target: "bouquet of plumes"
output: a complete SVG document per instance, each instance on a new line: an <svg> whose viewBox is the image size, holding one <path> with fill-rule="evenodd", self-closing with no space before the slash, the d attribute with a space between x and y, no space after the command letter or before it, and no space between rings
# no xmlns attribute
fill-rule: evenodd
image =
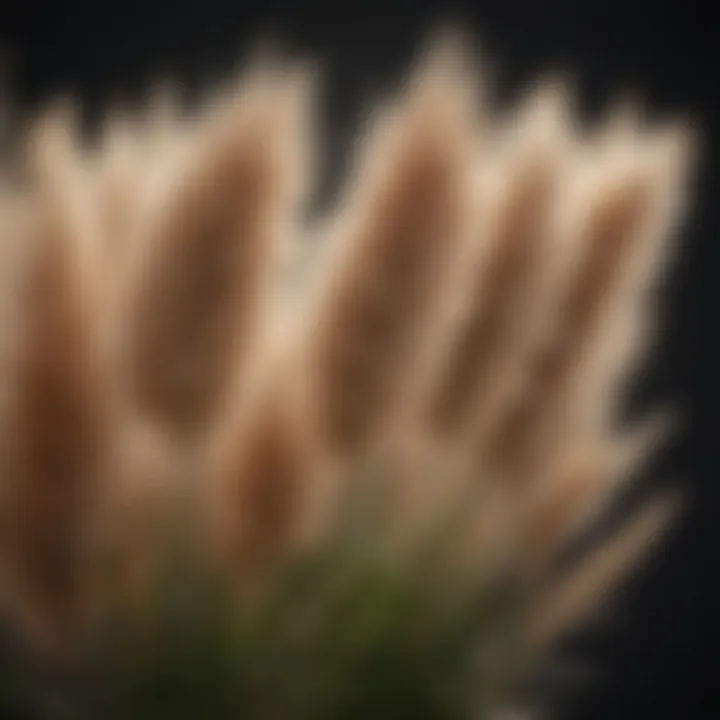
<svg viewBox="0 0 720 720"><path fill-rule="evenodd" d="M624 106L591 131L578 126L563 78L542 81L508 114L492 113L466 45L448 33L423 53L401 93L374 113L360 141L349 187L322 221L307 221L316 154L315 67L264 59L190 115L162 92L141 113L109 115L93 141L82 137L72 103L58 103L24 128L2 177L3 305L1 564L2 610L38 655L73 658L89 628L117 606L145 619L169 556L181 549L185 564L222 579L238 608L264 604L296 562L340 547L373 548L398 578L419 571L438 592L465 584L489 595L509 583L522 601L513 617L523 653L539 648L588 613L677 514L677 497L660 496L568 575L558 579L549 572L562 547L607 504L609 496L667 432L667 413L653 413L633 427L620 426L620 411L627 380L649 346L653 309L649 292L667 261L687 182L692 138L686 123L649 126Z"/></svg>

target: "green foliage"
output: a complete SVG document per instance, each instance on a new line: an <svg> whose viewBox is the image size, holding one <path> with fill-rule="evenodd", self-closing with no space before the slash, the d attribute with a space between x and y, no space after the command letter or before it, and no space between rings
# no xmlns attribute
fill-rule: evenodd
<svg viewBox="0 0 720 720"><path fill-rule="evenodd" d="M507 598L465 588L461 591L434 587L416 574L401 574L374 554L354 556L339 566L337 557L303 563L288 573L271 594L258 603L241 608L224 589L205 581L195 586L200 593L188 593L189 587L166 586L142 631L125 629L120 646L122 650L114 676L120 680L113 693L109 717L158 718L236 717L289 719L420 718L434 719L476 717L479 704L497 700L507 678L506 659L492 641L510 641L504 623L513 605Z"/></svg>

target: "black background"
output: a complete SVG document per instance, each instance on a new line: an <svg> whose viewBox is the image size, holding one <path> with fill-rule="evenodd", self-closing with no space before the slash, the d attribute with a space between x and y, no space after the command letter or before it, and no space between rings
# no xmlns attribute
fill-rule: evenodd
<svg viewBox="0 0 720 720"><path fill-rule="evenodd" d="M665 296L666 329L643 391L646 396L673 398L685 412L686 433L651 469L652 476L680 478L694 498L692 512L671 542L629 590L624 616L612 627L585 638L572 649L604 670L604 681L571 694L556 692L552 701L555 716L573 718L713 718L720 707L720 637L717 553L720 536L720 493L715 464L718 358L715 333L719 278L716 248L720 79L715 71L717 27L711 10L693 2L620 3L495 0L472 4L375 1L330 4L177 0L173 3L98 3L85 8L64 3L16 2L0 11L1 46L10 51L12 93L20 108L30 109L58 92L72 90L84 98L91 113L116 98L139 99L151 80L168 73L195 89L210 79L226 76L251 40L259 33L276 33L292 49L322 60L326 68L325 113L329 167L325 184L334 185L347 141L357 129L357 113L379 91L393 86L433 19L458 19L476 28L482 48L495 62L501 97L510 98L545 70L560 68L571 72L588 118L628 89L641 91L651 112L661 116L680 111L693 115L704 139L694 205L683 235L683 250Z"/></svg>

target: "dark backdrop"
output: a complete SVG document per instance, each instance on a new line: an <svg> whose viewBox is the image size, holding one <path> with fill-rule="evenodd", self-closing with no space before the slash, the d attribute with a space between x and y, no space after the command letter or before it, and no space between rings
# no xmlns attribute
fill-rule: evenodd
<svg viewBox="0 0 720 720"><path fill-rule="evenodd" d="M720 501L715 461L718 357L714 330L720 280L716 249L719 115L718 79L714 69L717 28L710 11L691 1L601 3L495 0L474 4L405 2L327 3L221 0L177 0L165 3L97 3L89 6L9 0L14 6L0 11L1 46L10 51L12 93L20 108L30 109L58 91L75 90L85 99L90 113L114 98L138 99L153 78L168 72L192 89L215 77L226 75L257 32L279 34L289 47L322 59L328 70L325 98L328 161L327 187L334 186L348 138L355 132L357 111L379 90L393 85L432 19L447 17L470 22L497 66L500 94L509 98L544 69L566 68L575 76L583 107L589 116L627 89L640 89L653 112L691 111L705 137L695 205L683 236L683 252L665 294L666 330L640 396L674 398L683 408L687 422L685 434L647 473L654 478L680 477L694 498L691 514L670 543L626 593L625 612L613 626L581 637L568 650L605 671L603 682L571 693L558 689L548 695L556 716L572 718L713 718L720 705L720 630L716 609L720 600L716 569L720 535Z"/></svg>

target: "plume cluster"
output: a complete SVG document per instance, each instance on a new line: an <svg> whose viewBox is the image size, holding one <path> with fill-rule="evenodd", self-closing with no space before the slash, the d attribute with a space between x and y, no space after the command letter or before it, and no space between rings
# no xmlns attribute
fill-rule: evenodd
<svg viewBox="0 0 720 720"><path fill-rule="evenodd" d="M655 314L648 294L669 256L687 182L691 139L685 124L649 126L630 114L612 113L595 129L579 127L567 85L557 78L542 81L502 117L489 106L472 60L453 39L423 53L406 86L374 115L362 137L347 190L321 224L308 225L305 212L314 173L314 75L307 65L259 64L192 115L160 92L143 112L109 114L93 141L83 137L73 104L57 103L18 137L19 161L2 169L2 449L0 552L2 609L40 650L65 651L90 620L118 598L140 604L172 539L182 535L200 561L230 577L240 596L262 590L291 558L327 543L362 505L368 542L383 541L398 561L407 560L436 529L451 538L441 571L481 572L488 583L511 576L531 599L531 631L546 639L597 601L672 516L675 505L663 497L560 588L544 581L558 551L663 435L658 414L629 430L620 423L620 405L630 372L639 367Z"/></svg>

